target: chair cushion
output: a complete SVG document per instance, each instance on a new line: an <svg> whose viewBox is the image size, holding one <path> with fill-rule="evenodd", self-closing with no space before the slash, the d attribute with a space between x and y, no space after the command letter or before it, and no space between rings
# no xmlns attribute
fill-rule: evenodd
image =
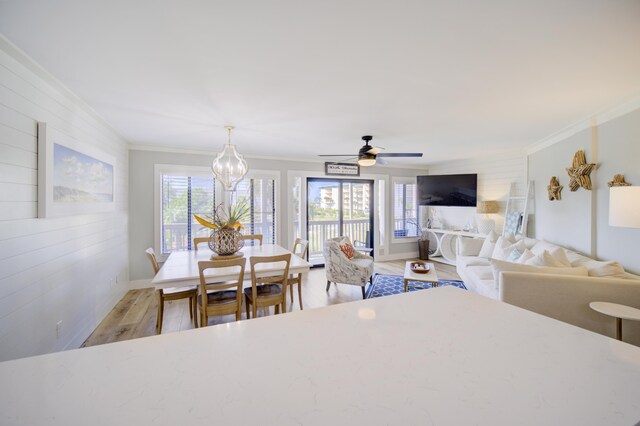
<svg viewBox="0 0 640 426"><path fill-rule="evenodd" d="M282 293L282 284L265 284L257 286L257 298L263 297L267 297L276 296ZM251 300L252 294L252 287L244 288L244 294L248 296Z"/></svg>
<svg viewBox="0 0 640 426"><path fill-rule="evenodd" d="M219 291L211 292L207 293L207 304L212 305L231 304L236 302L237 290L226 290L224 291ZM197 299L198 301L198 305L201 305L202 295L198 295Z"/></svg>

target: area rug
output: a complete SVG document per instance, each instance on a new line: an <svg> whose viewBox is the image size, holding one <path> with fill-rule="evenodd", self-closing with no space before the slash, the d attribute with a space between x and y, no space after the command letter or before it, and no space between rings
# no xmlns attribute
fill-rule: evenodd
<svg viewBox="0 0 640 426"><path fill-rule="evenodd" d="M372 298L385 296L402 293L404 292L404 281L402 276L381 274L375 274L373 278L373 284L370 285L366 293L366 298ZM439 280L438 286L453 286L467 290L463 282L455 280ZM415 284L425 287L425 289L431 288L431 284L429 283L420 282ZM422 290L421 288L411 287L411 282L408 292Z"/></svg>

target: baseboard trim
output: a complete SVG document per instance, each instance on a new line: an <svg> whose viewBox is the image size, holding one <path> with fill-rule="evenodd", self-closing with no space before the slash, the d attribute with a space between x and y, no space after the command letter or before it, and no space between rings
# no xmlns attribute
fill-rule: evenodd
<svg viewBox="0 0 640 426"><path fill-rule="evenodd" d="M128 286L128 290L138 289L151 288L156 287L150 282L153 280L149 279L140 279L142 280L137 280L129 281Z"/></svg>
<svg viewBox="0 0 640 426"><path fill-rule="evenodd" d="M375 260L382 261L400 260L403 259L413 259L418 258L419 254L418 251L414 251L416 252L411 252L394 254L382 255L378 255Z"/></svg>

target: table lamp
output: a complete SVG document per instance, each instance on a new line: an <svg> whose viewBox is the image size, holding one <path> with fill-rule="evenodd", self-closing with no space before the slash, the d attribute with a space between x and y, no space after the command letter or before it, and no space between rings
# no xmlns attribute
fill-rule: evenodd
<svg viewBox="0 0 640 426"><path fill-rule="evenodd" d="M491 232L495 227L495 221L491 219L488 215L497 213L499 210L497 201L479 201L477 205L477 213L484 214L484 218L477 220L478 232L480 234L485 235Z"/></svg>
<svg viewBox="0 0 640 426"><path fill-rule="evenodd" d="M610 192L609 217L609 225L617 227L640 228L640 186L622 186L618 187L611 187Z"/></svg>

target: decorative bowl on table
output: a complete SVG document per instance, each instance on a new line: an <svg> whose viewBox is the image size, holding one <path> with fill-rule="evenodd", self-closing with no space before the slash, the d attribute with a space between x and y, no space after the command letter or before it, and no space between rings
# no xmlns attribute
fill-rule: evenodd
<svg viewBox="0 0 640 426"><path fill-rule="evenodd" d="M426 262L418 261L412 261L410 265L411 271L415 273L424 274L428 273L430 269L430 267Z"/></svg>

